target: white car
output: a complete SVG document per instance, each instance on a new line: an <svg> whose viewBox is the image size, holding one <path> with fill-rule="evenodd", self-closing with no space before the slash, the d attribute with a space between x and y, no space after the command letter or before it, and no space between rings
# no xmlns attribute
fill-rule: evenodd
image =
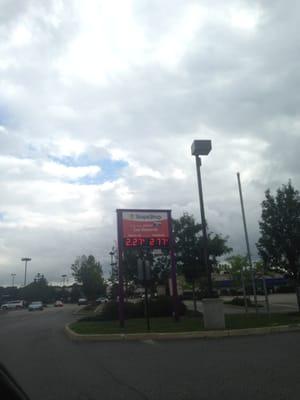
<svg viewBox="0 0 300 400"><path fill-rule="evenodd" d="M44 306L43 308L43 303L40 301L35 301L31 303L30 303L28 307L28 310L31 311L39 310L43 310Z"/></svg>
<svg viewBox="0 0 300 400"><path fill-rule="evenodd" d="M85 298L79 298L78 301L78 305L87 305L88 304L88 300Z"/></svg>
<svg viewBox="0 0 300 400"><path fill-rule="evenodd" d="M22 300L16 300L14 301L9 301L2 305L1 308L3 310L21 309L24 308L24 301Z"/></svg>
<svg viewBox="0 0 300 400"><path fill-rule="evenodd" d="M105 297L100 297L96 299L96 303L99 304L103 304L108 302L108 299Z"/></svg>

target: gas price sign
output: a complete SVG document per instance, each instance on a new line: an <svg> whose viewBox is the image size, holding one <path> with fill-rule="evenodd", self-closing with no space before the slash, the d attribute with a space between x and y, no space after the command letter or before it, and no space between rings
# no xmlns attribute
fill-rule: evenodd
<svg viewBox="0 0 300 400"><path fill-rule="evenodd" d="M169 248L169 242L170 218L170 212L162 210L118 210L121 215L121 225L119 228L122 234L123 248L135 248L139 247L152 248Z"/></svg>
<svg viewBox="0 0 300 400"><path fill-rule="evenodd" d="M125 320L124 301L124 269L123 264L126 250L133 249L139 249L136 253L140 255L138 259L140 266L142 280L145 282L151 277L151 266L146 263L150 260L145 259L145 253L148 253L148 249L153 249L153 255L156 249L165 249L169 254L171 262L171 268L172 290L174 302L174 315L176 320L178 319L177 298L176 267L176 263L174 254L172 234L171 215L171 210L117 209L117 215L118 237L118 286L119 300L118 304L120 325L123 329ZM147 310L148 301L147 284L145 284L145 306ZM150 329L148 312L146 310L148 330ZM149 274L147 276L147 270L149 270Z"/></svg>
<svg viewBox="0 0 300 400"><path fill-rule="evenodd" d="M169 239L167 238L146 238L134 237L132 238L125 238L124 241L124 247L128 248L129 247L146 247L155 248L168 247L169 245Z"/></svg>

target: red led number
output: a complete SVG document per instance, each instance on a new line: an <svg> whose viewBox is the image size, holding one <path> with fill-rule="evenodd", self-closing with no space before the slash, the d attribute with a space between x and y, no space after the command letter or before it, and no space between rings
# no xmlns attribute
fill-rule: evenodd
<svg viewBox="0 0 300 400"><path fill-rule="evenodd" d="M125 247L140 247L144 246L155 247L167 247L169 243L169 242L168 238L148 238L134 237L132 238L125 238L125 244L124 242Z"/></svg>

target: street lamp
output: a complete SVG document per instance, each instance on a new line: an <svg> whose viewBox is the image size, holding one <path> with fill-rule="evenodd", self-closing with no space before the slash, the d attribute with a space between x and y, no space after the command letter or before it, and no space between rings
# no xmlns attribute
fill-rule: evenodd
<svg viewBox="0 0 300 400"><path fill-rule="evenodd" d="M25 257L20 260L25 262L25 268L24 283L24 287L26 286L27 272L27 262L32 260L30 259L32 258Z"/></svg>
<svg viewBox="0 0 300 400"><path fill-rule="evenodd" d="M191 152L194 157L195 155L196 164L196 168L198 185L200 208L201 218L203 237L203 246L204 266L207 273L208 287L208 298L212 297L212 285L211 270L208 258L208 242L206 222L205 216L203 194L201 176L201 158L198 156L204 155L208 155L211 150L211 140L194 140L191 147Z"/></svg>
<svg viewBox="0 0 300 400"><path fill-rule="evenodd" d="M109 254L111 258L111 264L110 262L111 267L113 267L117 265L116 258L116 249L113 247L111 251L110 250Z"/></svg>
<svg viewBox="0 0 300 400"><path fill-rule="evenodd" d="M65 280L67 276L68 275L64 274L60 276L63 278L63 288L65 285Z"/></svg>
<svg viewBox="0 0 300 400"><path fill-rule="evenodd" d="M14 279L16 275L15 273L11 273L12 281L12 287L14 287Z"/></svg>

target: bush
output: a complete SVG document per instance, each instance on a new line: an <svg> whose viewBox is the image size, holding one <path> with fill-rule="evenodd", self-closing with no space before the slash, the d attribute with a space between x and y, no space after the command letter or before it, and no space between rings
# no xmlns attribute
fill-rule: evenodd
<svg viewBox="0 0 300 400"><path fill-rule="evenodd" d="M201 300L205 298L219 298L219 296L216 290L213 290L210 296L207 289L205 289L199 292L199 297L198 295L197 299Z"/></svg>
<svg viewBox="0 0 300 400"><path fill-rule="evenodd" d="M230 295L230 291L227 289L221 289L220 291L220 295L223 296L229 296Z"/></svg>
<svg viewBox="0 0 300 400"><path fill-rule="evenodd" d="M150 317L158 317L173 316L173 301L172 297L162 296L155 299L151 299L149 302L149 313ZM119 318L118 309L118 303L115 301L110 301L104 305L102 312L98 315L82 318L81 321L93 321L116 320ZM141 318L145 317L145 306L144 301L140 301L136 303L128 302L124 302L124 309L125 319ZM179 314L183 316L186 312L186 307L180 300L178 304L179 310Z"/></svg>
<svg viewBox="0 0 300 400"><path fill-rule="evenodd" d="M230 301L224 303L239 306L245 307L245 303L244 298L239 297L235 297ZM251 299L247 297L246 300L248 308L249 307L255 307L255 305L251 300ZM257 307L263 307L263 305L259 304L257 304Z"/></svg>
<svg viewBox="0 0 300 400"><path fill-rule="evenodd" d="M150 317L157 317L172 316L174 311L173 298L168 296L160 296L155 299L151 299L149 303L149 311ZM178 309L179 315L184 315L186 311L186 307L184 303L182 301L178 301Z"/></svg>
<svg viewBox="0 0 300 400"><path fill-rule="evenodd" d="M88 304L84 306L81 311L94 311L96 309L97 305L92 304Z"/></svg>
<svg viewBox="0 0 300 400"><path fill-rule="evenodd" d="M185 290L187 291L183 291L182 299L183 298L185 300L192 300L193 298L193 294L191 290Z"/></svg>
<svg viewBox="0 0 300 400"><path fill-rule="evenodd" d="M295 291L295 287L293 286L281 286L276 289L276 293L294 293Z"/></svg>
<svg viewBox="0 0 300 400"><path fill-rule="evenodd" d="M138 318L143 317L143 310L142 303L140 302L138 303L126 302L124 304L124 310L125 318ZM118 319L119 316L118 311L118 302L114 301L110 301L104 305L103 310L101 314L104 320L114 320Z"/></svg>
<svg viewBox="0 0 300 400"><path fill-rule="evenodd" d="M244 298L236 297L234 297L230 302L230 304L238 306L244 306L245 304ZM246 298L248 308L249 307L253 305L253 304L251 300L249 299L251 298Z"/></svg>

